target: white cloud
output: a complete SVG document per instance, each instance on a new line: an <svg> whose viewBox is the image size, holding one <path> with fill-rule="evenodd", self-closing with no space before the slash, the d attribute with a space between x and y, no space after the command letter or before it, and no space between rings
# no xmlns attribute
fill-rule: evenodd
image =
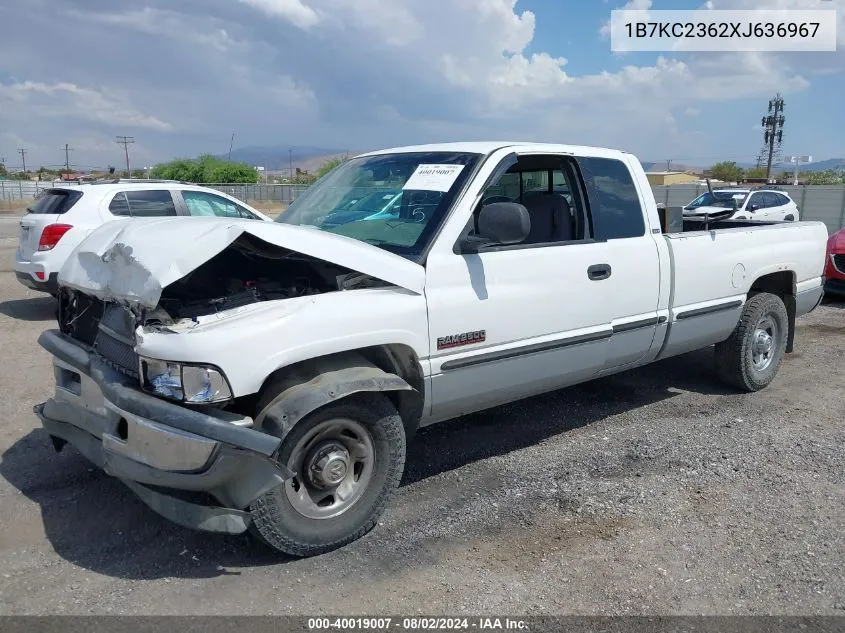
<svg viewBox="0 0 845 633"><path fill-rule="evenodd" d="M301 29L308 29L320 22L320 15L312 8L306 5L300 0L239 0L250 5L274 17L282 17Z"/></svg>
<svg viewBox="0 0 845 633"><path fill-rule="evenodd" d="M145 0L140 10L125 0L114 0L112 9L93 11L86 0L65 0L75 11L62 11L62 21L46 22L19 9L13 16L21 28L11 29L0 21L0 39L5 42L0 71L45 86L69 85L85 94L57 89L34 110L11 99L7 85L0 109L36 129L49 147L68 125L50 98L92 102L85 117L93 138L96 126L117 118L143 130L173 133L149 140L151 151L157 146L165 157L225 149L232 131L236 131L236 144L304 144L351 149L460 138L519 138L617 146L635 151L680 153L691 141L688 134L678 133L674 116L701 112L697 127L717 126L707 115L711 103L752 98L764 101L778 90L787 93L808 89L809 81L836 81L838 77L813 75L814 69L835 73L830 56L818 58L751 53L666 55L611 71L577 74L557 50L543 50L534 39L535 26L544 14L523 10L515 0L394 0L383 4L372 0L221 0L209 11L197 0L176 5L166 0ZM726 141L712 134L695 140L695 152L720 153ZM80 63L56 65L55 60L69 46ZM633 0L624 7L635 12L652 9L651 0ZM67 110L78 125L85 110L76 105ZM41 33L37 47L25 33L35 28ZM727 139L736 143L758 144L750 139ZM717 9L728 0L714 0Z"/></svg>
<svg viewBox="0 0 845 633"><path fill-rule="evenodd" d="M50 84L27 80L22 82L6 84L0 84L0 109L9 116L14 114L50 118L78 118L113 126L125 126L163 131L171 130L171 125L154 116L144 114L127 103L125 99L105 89L99 91L64 82Z"/></svg>
<svg viewBox="0 0 845 633"><path fill-rule="evenodd" d="M701 114L701 110L692 106L688 106L685 110L684 112L686 116L691 117L696 117L700 115Z"/></svg>
<svg viewBox="0 0 845 633"><path fill-rule="evenodd" d="M652 0L630 0L617 10L624 11L623 18L620 23L636 20L645 21L649 20L646 11L652 7ZM612 35L611 21L609 20L602 25L599 32L602 37L608 37Z"/></svg>

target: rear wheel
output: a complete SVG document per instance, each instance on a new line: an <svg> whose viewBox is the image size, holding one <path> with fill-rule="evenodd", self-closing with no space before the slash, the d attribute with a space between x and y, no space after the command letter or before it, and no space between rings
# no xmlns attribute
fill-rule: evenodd
<svg viewBox="0 0 845 633"><path fill-rule="evenodd" d="M786 308L780 297L769 293L761 293L753 296L746 302L739 321L732 335L726 340L715 345L715 356L717 373L725 383L746 391L757 391L769 385L777 374L785 352L789 323Z"/></svg>
<svg viewBox="0 0 845 633"><path fill-rule="evenodd" d="M295 556L310 556L336 549L361 537L374 527L402 476L405 457L405 435L401 418L390 400L382 394L358 394L318 409L299 422L284 439L278 459L296 474L291 480L259 497L250 507L253 529L264 542L278 551Z"/></svg>

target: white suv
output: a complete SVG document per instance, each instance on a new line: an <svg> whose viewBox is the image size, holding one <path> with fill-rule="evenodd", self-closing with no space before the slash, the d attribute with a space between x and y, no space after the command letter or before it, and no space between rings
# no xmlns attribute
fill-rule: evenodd
<svg viewBox="0 0 845 633"><path fill-rule="evenodd" d="M17 279L29 288L56 295L58 273L68 255L91 231L109 221L129 221L134 217L175 216L214 216L272 221L271 219L233 197L212 189L171 181L118 181L99 183L57 186L43 192L20 221L19 247L16 253L15 270Z"/></svg>
<svg viewBox="0 0 845 633"><path fill-rule="evenodd" d="M799 221L799 210L796 204L785 191L769 188L750 189L746 188L731 188L729 189L715 189L702 194L683 208L683 215L688 216L701 216L708 214L720 213L732 208L735 200L737 211L730 219L792 221Z"/></svg>

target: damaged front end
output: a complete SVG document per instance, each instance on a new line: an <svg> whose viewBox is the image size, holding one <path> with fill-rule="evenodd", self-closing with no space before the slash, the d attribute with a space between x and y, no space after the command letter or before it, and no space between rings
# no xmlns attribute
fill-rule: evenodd
<svg viewBox="0 0 845 633"><path fill-rule="evenodd" d="M46 330L39 338L39 344L52 354L56 388L54 397L33 408L58 449L68 442L107 473L120 479L153 509L180 525L204 530L231 533L242 533L249 525L249 515L245 510L254 499L293 475L275 460L280 443L278 439L250 428L251 418L218 408L206 407L188 408L159 398L139 390L137 372L131 365L132 349L105 326L98 327L92 345L56 330ZM91 329L90 319L79 318Z"/></svg>
<svg viewBox="0 0 845 633"><path fill-rule="evenodd" d="M56 388L54 396L34 409L58 450L68 442L107 473L120 479L150 507L174 522L191 528L230 533L244 532L250 523L248 507L258 497L294 475L276 460L281 440L253 428L252 412L228 383L223 368L184 361L164 361L139 355L139 338L152 333L175 333L200 328L208 321L222 322L258 305L362 287L392 284L369 274L391 254L364 251L358 269L350 267L360 249L378 249L343 238L328 238L337 249L331 258L314 255L322 238L307 230L256 223L204 222L198 218L182 224L177 218L166 223L152 222L141 232L138 226L103 227L80 245L59 275L58 329L43 331L38 343L52 354ZM419 273L405 266L406 285L422 285ZM301 241L305 248L291 249L293 241Z"/></svg>

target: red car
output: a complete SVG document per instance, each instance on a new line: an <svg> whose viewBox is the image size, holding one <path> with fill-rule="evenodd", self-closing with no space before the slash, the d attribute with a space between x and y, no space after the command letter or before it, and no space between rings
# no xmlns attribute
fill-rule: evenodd
<svg viewBox="0 0 845 633"><path fill-rule="evenodd" d="M824 274L825 278L825 294L845 296L845 227L831 235L828 240L827 245L827 256Z"/></svg>

